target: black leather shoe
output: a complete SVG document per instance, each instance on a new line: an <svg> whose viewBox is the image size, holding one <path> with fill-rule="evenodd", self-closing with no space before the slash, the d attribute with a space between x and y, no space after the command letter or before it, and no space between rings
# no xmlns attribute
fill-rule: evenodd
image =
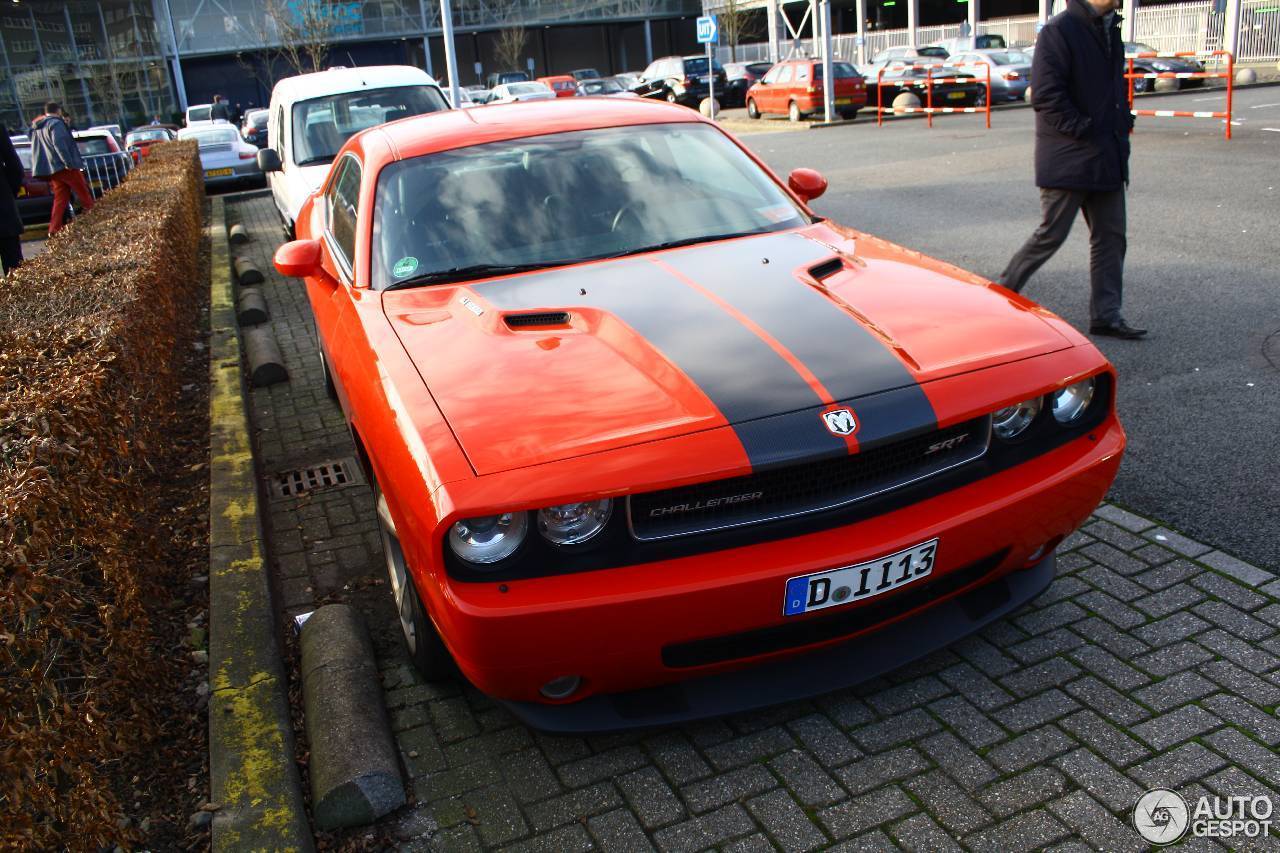
<svg viewBox="0 0 1280 853"><path fill-rule="evenodd" d="M1110 324L1092 324L1089 331L1091 335L1113 337L1126 340L1137 340L1146 336L1148 330L1131 327L1122 319Z"/></svg>

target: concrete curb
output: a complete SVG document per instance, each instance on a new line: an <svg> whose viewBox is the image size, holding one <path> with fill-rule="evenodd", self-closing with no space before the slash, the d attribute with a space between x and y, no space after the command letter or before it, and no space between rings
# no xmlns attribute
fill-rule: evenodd
<svg viewBox="0 0 1280 853"><path fill-rule="evenodd" d="M334 604L321 607L306 620L301 635L302 675L307 733L310 750L310 775L313 815L318 831L369 824L406 803L404 784L382 694L373 646L360 614L349 605Z"/></svg>
<svg viewBox="0 0 1280 853"><path fill-rule="evenodd" d="M210 627L209 662L212 692L209 705L211 800L221 806L212 823L212 848L217 851L266 850L312 851L313 844L294 755L286 676L279 647L266 563L252 447L250 443L231 280L224 200L214 197L209 231L211 239L210 438Z"/></svg>

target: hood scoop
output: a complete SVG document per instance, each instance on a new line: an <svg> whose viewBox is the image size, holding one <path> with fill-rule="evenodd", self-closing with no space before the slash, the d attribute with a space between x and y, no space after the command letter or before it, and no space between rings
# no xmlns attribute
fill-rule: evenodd
<svg viewBox="0 0 1280 853"><path fill-rule="evenodd" d="M504 320L507 326L512 329L535 328L551 326L563 326L569 323L569 312L559 312L541 312L510 314L505 315Z"/></svg>

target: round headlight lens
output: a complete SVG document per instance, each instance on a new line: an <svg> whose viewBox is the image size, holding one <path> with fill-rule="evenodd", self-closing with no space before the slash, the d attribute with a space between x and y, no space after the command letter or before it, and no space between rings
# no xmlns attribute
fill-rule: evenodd
<svg viewBox="0 0 1280 853"><path fill-rule="evenodd" d="M1052 395L1052 411L1055 418L1061 424L1069 424L1080 419L1089 407L1094 395L1096 383L1093 377L1080 382L1074 383L1059 390Z"/></svg>
<svg viewBox="0 0 1280 853"><path fill-rule="evenodd" d="M1013 439L1027 429L1039 413L1042 405L1042 398L1036 397L996 411L993 415L993 430L998 437L1005 440Z"/></svg>
<svg viewBox="0 0 1280 853"><path fill-rule="evenodd" d="M574 545L584 543L599 534L606 526L611 515L613 502L609 499L595 501L571 503L538 510L537 519L538 528L544 538L556 545Z"/></svg>
<svg viewBox="0 0 1280 853"><path fill-rule="evenodd" d="M486 565L498 562L513 554L524 540L528 527L528 513L521 511L464 519L454 524L448 535L449 544L456 555L466 562L479 565Z"/></svg>

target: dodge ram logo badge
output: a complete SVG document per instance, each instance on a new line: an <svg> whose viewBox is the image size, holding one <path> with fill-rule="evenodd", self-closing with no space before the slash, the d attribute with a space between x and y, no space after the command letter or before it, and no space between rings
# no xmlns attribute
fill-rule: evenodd
<svg viewBox="0 0 1280 853"><path fill-rule="evenodd" d="M853 412L847 408L842 408L831 411L823 412L822 417L829 431L837 436L846 436L852 434L858 427Z"/></svg>

